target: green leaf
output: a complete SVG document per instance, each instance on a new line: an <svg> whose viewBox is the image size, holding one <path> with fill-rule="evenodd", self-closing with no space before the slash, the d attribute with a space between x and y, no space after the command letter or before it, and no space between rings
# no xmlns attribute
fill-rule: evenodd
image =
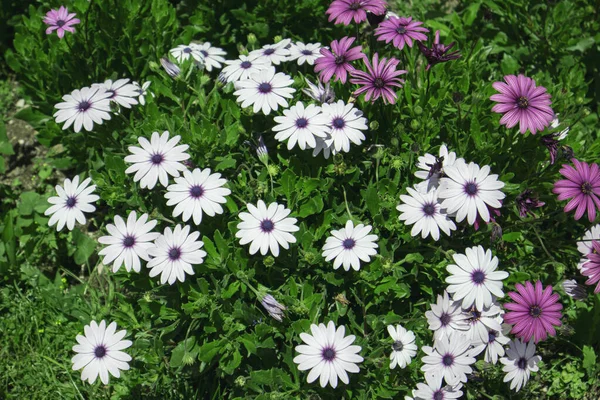
<svg viewBox="0 0 600 400"><path fill-rule="evenodd" d="M205 363L209 363L216 355L220 351L223 344L224 344L224 340L220 339L222 340L217 340L205 343L200 347L199 352L199 359Z"/></svg>
<svg viewBox="0 0 600 400"><path fill-rule="evenodd" d="M75 243L76 249L74 256L74 260L76 264L80 265L85 264L88 259L95 252L97 242L82 232L78 229L73 230L73 239Z"/></svg>
<svg viewBox="0 0 600 400"><path fill-rule="evenodd" d="M590 378L595 376L594 372L596 369L596 355L593 347L584 344L583 351L583 366L586 370Z"/></svg>

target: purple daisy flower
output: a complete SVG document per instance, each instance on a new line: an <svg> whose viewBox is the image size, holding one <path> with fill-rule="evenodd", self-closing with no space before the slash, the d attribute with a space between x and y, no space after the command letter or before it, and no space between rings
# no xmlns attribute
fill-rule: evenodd
<svg viewBox="0 0 600 400"><path fill-rule="evenodd" d="M553 193L558 194L558 200L562 200L571 199L564 209L565 212L569 212L576 208L575 216L575 220L579 220L587 210L588 218L591 223L596 219L596 208L600 208L600 169L598 165L594 163L590 165L588 163L573 159L576 168L565 164L559 172L568 179L560 180L554 184Z"/></svg>
<svg viewBox="0 0 600 400"><path fill-rule="evenodd" d="M585 283L587 285L592 285L597 283L594 293L600 293L600 241L592 241L593 250L586 256L588 261L584 262L581 269L581 273L585 276L589 278Z"/></svg>
<svg viewBox="0 0 600 400"><path fill-rule="evenodd" d="M367 58L363 59L367 68L367 72L358 70L350 71L351 77L350 82L363 86L354 92L354 96L365 92L365 100L373 102L382 96L384 103L395 104L397 96L393 87L402 87L404 81L398 77L408 71L403 70L396 70L399 61L392 57L389 61L384 57L379 62L379 57L376 52L373 57L372 65Z"/></svg>
<svg viewBox="0 0 600 400"><path fill-rule="evenodd" d="M76 18L73 18L77 15L74 13L68 13L68 9L62 6L57 10L53 9L47 13L43 20L45 24L49 25L45 32L47 35L51 34L56 29L58 37L62 39L65 31L73 33L76 31L71 25L79 24L80 20Z"/></svg>
<svg viewBox="0 0 600 400"><path fill-rule="evenodd" d="M508 75L504 77L505 82L495 82L492 86L501 93L492 95L490 99L499 103L493 106L492 111L498 113L504 114L500 121L500 125L505 125L509 129L513 127L518 123L520 127L520 133L524 134L528 129L533 135L538 131L543 131L550 123L555 115L550 105L551 104L550 95L546 92L546 88L536 85L534 80L523 75L516 76L512 75Z"/></svg>
<svg viewBox="0 0 600 400"><path fill-rule="evenodd" d="M404 48L405 44L412 48L413 46L413 40L418 41L423 41L427 40L427 36L420 32L429 32L429 30L421 26L423 23L419 21L412 21L412 17L399 17L401 18L392 17L387 20L380 23L379 27L375 30L375 34L378 38L381 41L385 40L386 44L392 41L394 46L401 50Z"/></svg>
<svg viewBox="0 0 600 400"><path fill-rule="evenodd" d="M511 332L521 339L525 342L529 342L533 336L534 344L546 339L548 335L555 336L556 332L554 326L560 326L562 314L560 310L564 307L558 302L559 298L558 294L552 292L552 286L548 286L544 289L541 282L537 281L534 288L531 282L527 281L524 286L518 283L515 286L518 292L509 292L508 295L514 302L505 304L504 307L511 311L505 314L504 319L506 323L513 325Z"/></svg>
<svg viewBox="0 0 600 400"><path fill-rule="evenodd" d="M331 4L326 12L329 16L328 22L335 20L335 24L341 23L345 25L349 25L353 18L356 24L366 21L367 17L366 11L368 11L378 15L385 14L386 10L386 2L383 0L334 0Z"/></svg>
<svg viewBox="0 0 600 400"><path fill-rule="evenodd" d="M533 209L541 207L545 205L545 203L540 201L531 189L527 189L516 197L516 202L520 217L523 218L529 214L535 217L536 216L533 212Z"/></svg>
<svg viewBox="0 0 600 400"><path fill-rule="evenodd" d="M432 48L428 48L420 42L416 42L421 52L426 58L428 60L428 64L426 68L427 71L433 66L439 63L445 62L457 59L461 57L458 51L446 54L455 44L455 42L453 42L447 46L439 43L440 39L440 31L436 31Z"/></svg>
<svg viewBox="0 0 600 400"><path fill-rule="evenodd" d="M319 73L319 79L326 84L335 74L335 81L339 80L343 83L346 83L347 77L347 73L356 70L349 62L366 57L361 51L363 46L357 46L350 48L355 39L354 37L344 37L338 41L334 40L331 44L332 51L323 47L320 52L323 56L315 60L315 72Z"/></svg>

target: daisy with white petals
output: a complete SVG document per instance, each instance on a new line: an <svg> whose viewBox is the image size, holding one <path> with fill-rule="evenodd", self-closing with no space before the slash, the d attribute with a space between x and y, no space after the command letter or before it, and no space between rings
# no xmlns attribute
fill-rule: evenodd
<svg viewBox="0 0 600 400"><path fill-rule="evenodd" d="M223 213L223 209L220 204L226 203L225 196L231 195L231 189L221 187L228 182L221 178L221 174L217 173L212 174L209 168L202 170L197 168L192 171L187 170L183 172L183 177L175 178L176 184L169 185L165 196L168 200L167 205L170 206L176 205L173 212L173 218L183 214L183 222L188 221L193 215L193 220L196 225L201 224L203 213L212 216Z"/></svg>
<svg viewBox="0 0 600 400"><path fill-rule="evenodd" d="M95 84L91 87L100 87L105 89L110 95L109 99L117 104L126 108L131 108L132 105L138 104L138 100L135 98L139 96L138 87L132 83L129 83L130 79L120 79L113 82L113 81L109 79L102 84Z"/></svg>
<svg viewBox="0 0 600 400"><path fill-rule="evenodd" d="M310 65L314 65L314 61L318 58L323 56L320 52L321 44L319 43L311 43L305 44L301 42L297 42L290 47L290 55L288 61L296 60L298 65L303 65L305 62Z"/></svg>
<svg viewBox="0 0 600 400"><path fill-rule="evenodd" d="M461 382L467 382L467 375L473 372L471 366L476 360L470 354L471 342L463 335L459 334L455 334L451 336L436 340L433 348L428 346L423 346L422 349L427 355L422 358L424 364L420 369L428 375L442 376L447 384L451 385L455 385Z"/></svg>
<svg viewBox="0 0 600 400"><path fill-rule="evenodd" d="M316 137L325 138L329 129L328 124L328 118L322 114L321 107L311 104L305 107L302 101L293 106L283 111L284 115L275 117L274 121L278 124L271 129L276 132L275 139L282 141L288 140L287 148L291 150L297 142L299 148L305 150L307 147L312 148L316 147Z"/></svg>
<svg viewBox="0 0 600 400"><path fill-rule="evenodd" d="M289 48L291 44L291 39L284 39L275 44L264 45L261 49L252 51L248 54L252 57L261 58L265 60L274 65L278 65L282 62L288 61L288 59L290 52Z"/></svg>
<svg viewBox="0 0 600 400"><path fill-rule="evenodd" d="M511 340L506 336L512 327L505 323L500 331L489 329L487 340L483 341L477 341L473 343L473 348L471 354L475 356L485 351L484 358L485 362L496 364L499 358L505 355L505 347Z"/></svg>
<svg viewBox="0 0 600 400"><path fill-rule="evenodd" d="M454 222L450 220L438 201L437 189L433 188L426 193L422 193L411 188L407 188L409 195L401 195L400 199L404 204L397 205L397 210L401 212L399 219L407 225L413 225L411 232L411 236L417 236L420 232L423 239L430 235L436 242L440 237L440 229L447 235L450 236L452 230L456 229Z"/></svg>
<svg viewBox="0 0 600 400"><path fill-rule="evenodd" d="M73 230L76 221L82 225L86 223L84 212L92 212L97 209L91 204L100 198L92 192L96 189L96 185L88 186L92 178L88 178L79 184L79 176L76 176L72 181L68 178L64 180L63 186L57 185L55 187L58 196L51 197L47 200L51 205L44 213L44 215L52 215L48 222L49 227L55 224L58 232L66 225L68 230Z"/></svg>
<svg viewBox="0 0 600 400"><path fill-rule="evenodd" d="M467 317L462 311L460 306L460 302L456 302L451 299L445 290L443 296L437 295L437 304L430 304L432 310L425 313L429 325L429 329L434 331L434 339L440 339L451 335L457 331L466 331L469 327L466 321Z"/></svg>
<svg viewBox="0 0 600 400"><path fill-rule="evenodd" d="M442 388L442 375L434 376L436 375L425 374L425 383L417 383L417 389L413 391L414 400L443 400L458 399L462 397L463 393L460 389L462 388L462 384L460 383L454 386L446 385Z"/></svg>
<svg viewBox="0 0 600 400"><path fill-rule="evenodd" d="M213 68L220 69L225 61L224 55L227 53L222 49L217 47L212 46L210 42L206 42L204 43L191 43L190 46L193 50L199 52L202 56L202 60L199 62L204 65L205 69L210 72Z"/></svg>
<svg viewBox="0 0 600 400"><path fill-rule="evenodd" d="M134 182L140 181L141 188L153 189L158 180L163 186L168 187L169 174L174 177L179 177L179 171L185 171L186 167L180 162L190 158L189 154L185 153L189 146L185 145L176 146L181 138L178 134L169 140L169 132L165 131L161 136L157 131L153 133L150 141L143 137L138 138L141 147L129 146L128 148L132 155L126 156L125 161L133 164L124 171L128 174L135 172L134 178Z"/></svg>
<svg viewBox="0 0 600 400"><path fill-rule="evenodd" d="M485 166L481 168L473 162L467 164L460 158L453 166L444 167L445 177L441 178L438 195L442 202L442 207L450 214L456 213L456 221L461 222L466 218L470 225L474 224L478 215L485 223L490 221L489 207L499 209L503 204L499 201L506 197L500 190L505 184L498 180L498 175L490 173L490 166Z"/></svg>
<svg viewBox="0 0 600 400"><path fill-rule="evenodd" d="M485 342L489 337L489 330L500 331L503 320L501 315L505 311L497 304L495 303L488 307L477 309L474 305L467 310L463 310L467 318L467 323L469 327L466 333L467 338L474 343L483 341Z"/></svg>
<svg viewBox="0 0 600 400"><path fill-rule="evenodd" d="M352 221L348 220L344 228L339 230L334 230L330 232L332 236L328 237L324 246L322 255L326 261L334 260L333 268L338 269L342 264L345 270L349 271L351 266L357 272L360 268L360 262L370 262L372 256L377 254L377 243L375 243L378 239L377 235L369 234L373 226L360 224L355 227Z"/></svg>
<svg viewBox="0 0 600 400"><path fill-rule="evenodd" d="M415 176L426 181L427 190L433 187L437 188L439 185L439 180L443 175L444 167L453 166L457 160L456 154L453 152L449 152L445 144L440 146L439 152L439 156L435 156L431 154L427 153L423 156L419 156L416 167L420 169L414 173Z"/></svg>
<svg viewBox="0 0 600 400"><path fill-rule="evenodd" d="M392 348L393 352L390 355L391 364L390 362L390 369L394 369L397 364L400 368L404 368L411 363L411 359L416 355L417 349L415 342L415 336L412 331L408 331L400 325L392 326L394 325L388 325L387 330L393 340Z"/></svg>
<svg viewBox="0 0 600 400"><path fill-rule="evenodd" d="M87 131L91 131L95 123L101 125L104 120L110 120L110 98L112 94L108 92L103 87L98 86L94 87L86 87L74 90L69 94L62 97L64 101L55 105L55 108L59 110L53 115L57 124L65 122L62 128L64 130L73 125L75 132L79 132L82 127Z"/></svg>
<svg viewBox="0 0 600 400"><path fill-rule="evenodd" d="M116 273L124 263L127 272L131 271L140 272L141 267L140 258L146 261L150 260L147 249L154 246L152 242L161 235L156 232L151 232L157 224L157 220L148 220L148 214L142 214L138 220L135 211L131 211L127 219L127 224L121 216L116 215L114 219L115 224L107 224L106 228L110 235L108 236L103 236L98 239L99 243L109 246L104 248L97 254L104 257L102 263L106 265L113 263L112 271Z"/></svg>
<svg viewBox="0 0 600 400"><path fill-rule="evenodd" d="M535 355L536 347L533 340L523 344L519 338L510 342L509 347L506 351L506 357L501 358L500 362L504 364L503 371L507 373L502 381L506 382L511 381L510 388L514 389L518 392L528 382L531 372L536 372L540 369L537 365L541 360L540 355Z"/></svg>
<svg viewBox="0 0 600 400"><path fill-rule="evenodd" d="M243 245L250 243L250 255L254 254L260 249L261 254L265 256L270 249L273 256L277 257L279 254L279 248L280 244L284 249L289 249L289 243L296 243L296 238L290 233L300 230L296 225L297 219L287 217L292 211L277 203L272 203L267 207L263 200L259 200L256 206L247 203L248 212L242 212L238 215L242 221L237 225L238 231L235 236L240 239L240 244Z"/></svg>
<svg viewBox="0 0 600 400"><path fill-rule="evenodd" d="M135 81L131 83L135 86L135 87L139 102L142 106L146 104L145 97L148 93L148 89L151 84L151 81L146 81L141 85L137 82ZM150 93L153 97L154 97L154 93Z"/></svg>
<svg viewBox="0 0 600 400"><path fill-rule="evenodd" d="M168 226L164 231L164 233L155 240L153 247L148 248L148 254L153 257L146 266L151 269L149 275L150 277L154 277L161 273L161 284L169 283L171 285L177 280L185 282L185 274L194 275L193 265L202 263L207 253L201 249L205 243L198 240L200 233L196 232L190 233L190 226L181 227L179 224L172 231Z"/></svg>
<svg viewBox="0 0 600 400"><path fill-rule="evenodd" d="M294 83L290 76L280 72L277 74L273 66L250 75L249 79L237 82L236 89L234 93L237 97L237 102L241 103L241 107L244 108L253 105L253 112L258 113L261 109L265 116L269 114L271 110L277 110L279 106L286 108L289 106L285 98L291 98L296 89L289 87Z"/></svg>
<svg viewBox="0 0 600 400"><path fill-rule="evenodd" d="M345 104L343 100L339 100L337 103L327 104L322 104L322 112L328 118L331 129L330 133L331 138L326 140L327 145L338 151L350 152L350 142L359 145L366 139L362 131L367 130L367 119L363 117L363 113L359 110L354 108L353 103Z"/></svg>
<svg viewBox="0 0 600 400"><path fill-rule="evenodd" d="M77 344L71 349L77 353L71 360L73 364L72 369L77 370L83 368L81 375L81 379L93 384L99 375L103 384L107 385L109 382L109 373L116 378L120 378L120 370L129 370L129 366L128 362L132 359L128 354L122 351L132 345L131 340L123 340L127 333L126 329L116 332L117 326L116 322L112 322L106 328L106 322L103 320L98 324L94 321L84 327L84 331L85 335L76 335Z"/></svg>
<svg viewBox="0 0 600 400"><path fill-rule="evenodd" d="M341 326L336 329L334 324L331 320L326 327L324 324L311 324L311 334L301 333L300 337L305 344L296 346L296 351L301 354L293 359L300 371L310 370L306 382L311 383L320 377L320 384L323 388L329 383L333 388L337 388L338 378L345 384L349 384L349 378L347 372L358 373L361 369L356 365L364 360L358 353L362 350L360 346L352 345L355 339L354 335L345 336L345 327Z"/></svg>
<svg viewBox="0 0 600 400"><path fill-rule="evenodd" d="M491 249L486 250L480 246L465 249L465 254L454 254L453 258L456 264L451 264L447 266L447 270L451 275L446 278L446 282L450 284L446 290L453 295L453 299L457 301L462 299L462 308L470 308L473 304L479 309L491 306L493 302L493 296L500 298L504 297L503 286L503 280L509 276L508 272L496 270L498 266L498 258L492 255Z"/></svg>
<svg viewBox="0 0 600 400"><path fill-rule="evenodd" d="M196 61L202 63L204 58L201 52L192 45L183 45L183 44L176 47L170 50L170 54L176 59L179 64L191 58Z"/></svg>
<svg viewBox="0 0 600 400"><path fill-rule="evenodd" d="M269 61L255 56L250 56L240 55L238 59L225 61L226 67L225 66L219 75L219 78L223 83L234 82L241 80L247 80L253 74L267 68L271 65Z"/></svg>
<svg viewBox="0 0 600 400"><path fill-rule="evenodd" d="M583 255L578 264L577 268L581 270L583 265L590 260L586 256L594 251L593 245L593 241L600 241L600 224L597 224L589 229L585 232L583 237L577 242L577 247L578 251Z"/></svg>

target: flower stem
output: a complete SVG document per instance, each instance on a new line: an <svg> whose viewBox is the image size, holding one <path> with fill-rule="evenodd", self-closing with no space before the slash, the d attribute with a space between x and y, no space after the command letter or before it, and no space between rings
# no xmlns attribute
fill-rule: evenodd
<svg viewBox="0 0 600 400"><path fill-rule="evenodd" d="M352 214L351 214L347 200L347 195L344 187L343 190L344 200L345 204L347 213L348 213L349 219L352 219Z"/></svg>

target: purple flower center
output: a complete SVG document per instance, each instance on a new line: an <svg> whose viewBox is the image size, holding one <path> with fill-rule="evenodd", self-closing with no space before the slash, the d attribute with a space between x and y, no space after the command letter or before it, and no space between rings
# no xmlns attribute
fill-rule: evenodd
<svg viewBox="0 0 600 400"><path fill-rule="evenodd" d="M336 55L335 60L336 61L334 61L336 65L341 65L345 63L346 63L346 61L345 56L341 55Z"/></svg>
<svg viewBox="0 0 600 400"><path fill-rule="evenodd" d="M397 340L396 342L395 340L392 346L394 351L395 351L399 352L403 350L404 346L402 342Z"/></svg>
<svg viewBox="0 0 600 400"><path fill-rule="evenodd" d="M68 208L72 208L76 205L77 201L77 198L73 196L70 196L67 198L66 205Z"/></svg>
<svg viewBox="0 0 600 400"><path fill-rule="evenodd" d="M56 25L60 28L64 26L66 23L67 22L61 19L56 21Z"/></svg>
<svg viewBox="0 0 600 400"><path fill-rule="evenodd" d="M592 186L590 182L584 182L581 186L581 190L583 194L588 195L592 193Z"/></svg>
<svg viewBox="0 0 600 400"><path fill-rule="evenodd" d="M359 2L356 1L349 5L349 9L353 11L355 11L362 7L361 6Z"/></svg>
<svg viewBox="0 0 600 400"><path fill-rule="evenodd" d="M330 362L334 360L336 357L336 353L334 349L330 347L327 347L322 350L322 356L325 360Z"/></svg>
<svg viewBox="0 0 600 400"><path fill-rule="evenodd" d="M475 322L479 321L479 320L481 316L481 312L480 312L476 309L473 307L474 308L470 311L471 317L471 323L475 323Z"/></svg>
<svg viewBox="0 0 600 400"><path fill-rule="evenodd" d="M376 78L373 83L373 86L376 88L380 89L384 87L385 85L385 83L383 79L381 78Z"/></svg>
<svg viewBox="0 0 600 400"><path fill-rule="evenodd" d="M335 118L332 122L334 128L339 129L343 129L345 125L345 122L343 118Z"/></svg>
<svg viewBox="0 0 600 400"><path fill-rule="evenodd" d="M87 101L83 101L78 104L78 108L79 112L84 112L88 110L91 106L91 103Z"/></svg>
<svg viewBox="0 0 600 400"><path fill-rule="evenodd" d="M522 96L517 99L517 104L518 108L523 109L524 109L528 108L529 104L528 99L523 96Z"/></svg>
<svg viewBox="0 0 600 400"><path fill-rule="evenodd" d="M346 238L342 243L343 247L347 250L351 250L356 245L356 241L355 240L351 238Z"/></svg>
<svg viewBox="0 0 600 400"><path fill-rule="evenodd" d="M111 99L115 98L117 94L115 90L110 89L105 92L110 93L111 93L111 96L108 98Z"/></svg>
<svg viewBox="0 0 600 400"><path fill-rule="evenodd" d="M406 33L407 32L406 27L405 25L400 25L396 30L397 33L401 35Z"/></svg>
<svg viewBox="0 0 600 400"><path fill-rule="evenodd" d="M525 370L527 366L527 359L523 357L518 360L517 365L519 369Z"/></svg>
<svg viewBox="0 0 600 400"><path fill-rule="evenodd" d="M422 210L425 215L429 216L433 216L435 213L435 206L431 203L426 203L425 205L424 203Z"/></svg>
<svg viewBox="0 0 600 400"><path fill-rule="evenodd" d="M493 343L496 339L498 333L496 331L490 330L488 333L488 343Z"/></svg>
<svg viewBox="0 0 600 400"><path fill-rule="evenodd" d="M530 307L529 312L530 316L534 318L538 318L541 316L542 312L542 311L541 307L537 305L534 305Z"/></svg>
<svg viewBox="0 0 600 400"><path fill-rule="evenodd" d="M475 270L477 271L472 272L472 281L477 285L478 285L482 284L485 280L486 276L485 277L485 273L480 270Z"/></svg>
<svg viewBox="0 0 600 400"><path fill-rule="evenodd" d="M252 63L248 61L243 61L240 65L241 68L246 69L250 68L252 65Z"/></svg>
<svg viewBox="0 0 600 400"><path fill-rule="evenodd" d="M153 164L157 165L162 163L164 159L162 154L158 154L158 153L152 156L150 160Z"/></svg>
<svg viewBox="0 0 600 400"><path fill-rule="evenodd" d="M449 367L453 365L454 363L454 356L451 354L447 354L443 356L442 361L443 365Z"/></svg>
<svg viewBox="0 0 600 400"><path fill-rule="evenodd" d="M259 92L265 94L271 92L272 88L272 86L268 83L264 82L266 83L261 83L258 88Z"/></svg>
<svg viewBox="0 0 600 400"><path fill-rule="evenodd" d="M299 128L305 128L308 124L308 120L305 118L298 118L296 121L296 126Z"/></svg>
<svg viewBox="0 0 600 400"><path fill-rule="evenodd" d="M203 187L199 185L195 185L190 188L190 194L192 197L197 199L203 196L204 192L204 188Z"/></svg>
<svg viewBox="0 0 600 400"><path fill-rule="evenodd" d="M191 53L192 51L192 49L188 47L184 48L183 52L187 54Z"/></svg>
<svg viewBox="0 0 600 400"><path fill-rule="evenodd" d="M267 49L265 49L263 53L265 55L270 55L274 53L275 53L275 49L269 48Z"/></svg>
<svg viewBox="0 0 600 400"><path fill-rule="evenodd" d="M106 355L107 351L106 347L103 345L98 345L94 350L94 354L96 358L102 358Z"/></svg>
<svg viewBox="0 0 600 400"><path fill-rule="evenodd" d="M449 325L452 319L451 315L447 313L442 313L442 314L439 319L442 326L445 326Z"/></svg>
<svg viewBox="0 0 600 400"><path fill-rule="evenodd" d="M433 400L444 400L444 394L442 390L441 389L436 391L435 391L433 395Z"/></svg>
<svg viewBox="0 0 600 400"><path fill-rule="evenodd" d="M274 230L274 223L270 219L266 219L261 222L260 227L263 232L268 233Z"/></svg>
<svg viewBox="0 0 600 400"><path fill-rule="evenodd" d="M475 196L478 192L478 187L476 183L474 182L469 182L464 185L464 189L467 195L471 196Z"/></svg>
<svg viewBox="0 0 600 400"><path fill-rule="evenodd" d="M171 260L174 261L179 259L181 255L181 251L180 248L174 247L169 250L168 255Z"/></svg>
<svg viewBox="0 0 600 400"><path fill-rule="evenodd" d="M135 244L135 238L132 236L126 236L123 240L123 246L127 248L133 247Z"/></svg>
<svg viewBox="0 0 600 400"><path fill-rule="evenodd" d="M203 56L206 57L210 54L206 51L204 50L202 50L200 51Z"/></svg>
<svg viewBox="0 0 600 400"><path fill-rule="evenodd" d="M310 50L303 50L302 49L301 54L308 56L309 55L313 55L313 52Z"/></svg>

